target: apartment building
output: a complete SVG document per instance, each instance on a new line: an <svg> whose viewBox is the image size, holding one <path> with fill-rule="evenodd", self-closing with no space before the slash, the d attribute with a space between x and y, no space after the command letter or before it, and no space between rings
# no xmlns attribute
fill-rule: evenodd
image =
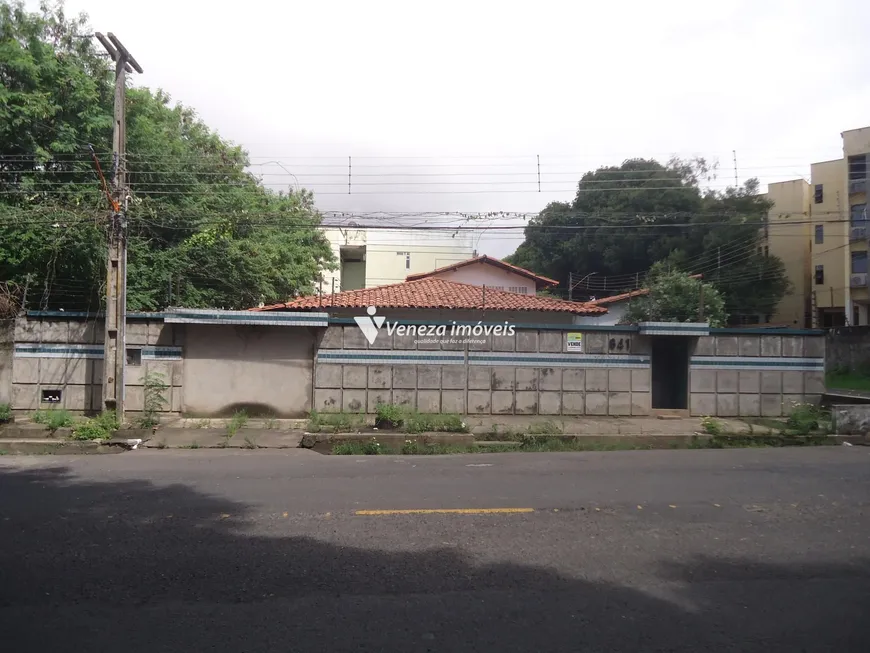
<svg viewBox="0 0 870 653"><path fill-rule="evenodd" d="M427 272L472 258L475 254L474 242L479 234L463 230L449 231L441 230L425 231L397 228L382 228L383 224L367 224L363 222L342 224L325 224L323 228L324 234L330 243L339 265L338 270L323 272L322 294L373 287L402 282L410 275Z"/></svg>
<svg viewBox="0 0 870 653"><path fill-rule="evenodd" d="M827 327L870 324L870 293L868 289L868 239L869 234L867 214L868 160L870 156L870 127L841 132L844 157L812 164L809 183L802 179L770 184L767 197L774 203L768 216L767 239L769 251L782 259L793 288L790 294L782 300L772 321L785 324L812 327Z"/></svg>

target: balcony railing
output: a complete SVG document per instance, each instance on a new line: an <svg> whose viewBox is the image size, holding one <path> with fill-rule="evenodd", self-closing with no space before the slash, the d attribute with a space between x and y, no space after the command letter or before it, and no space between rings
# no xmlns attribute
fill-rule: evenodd
<svg viewBox="0 0 870 653"><path fill-rule="evenodd" d="M849 194L866 193L867 184L867 180L868 179L864 178L859 179L849 180L848 186L848 190Z"/></svg>
<svg viewBox="0 0 870 653"><path fill-rule="evenodd" d="M850 276L850 287L852 288L867 287L867 273L852 273Z"/></svg>
<svg viewBox="0 0 870 653"><path fill-rule="evenodd" d="M866 224L857 225L853 224L850 228L850 240L853 241L860 240L864 240L868 239L868 232L870 232Z"/></svg>

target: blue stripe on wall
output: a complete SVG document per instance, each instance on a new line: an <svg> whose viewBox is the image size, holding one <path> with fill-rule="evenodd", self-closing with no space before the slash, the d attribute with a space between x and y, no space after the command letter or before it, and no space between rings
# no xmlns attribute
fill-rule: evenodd
<svg viewBox="0 0 870 653"><path fill-rule="evenodd" d="M75 359L79 358L100 359L104 358L104 347L100 345L52 344L43 343L38 344L15 344L13 351L15 357L26 358L68 358ZM182 360L183 351L181 347L167 347L141 347L143 360Z"/></svg>
<svg viewBox="0 0 870 653"><path fill-rule="evenodd" d="M736 357L708 357L692 357L690 363L691 367L697 369L720 369L724 368L739 369L790 369L807 371L824 370L824 358L818 358Z"/></svg>

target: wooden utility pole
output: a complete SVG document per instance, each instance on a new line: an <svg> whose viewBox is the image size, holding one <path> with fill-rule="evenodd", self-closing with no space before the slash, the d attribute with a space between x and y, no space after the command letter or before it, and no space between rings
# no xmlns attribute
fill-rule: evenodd
<svg viewBox="0 0 870 653"><path fill-rule="evenodd" d="M100 33L95 34L115 63L115 76L112 184L112 212L109 223L103 381L103 409L115 410L119 421L123 423L125 407L126 324L127 268L127 210L125 114L126 84L126 73L135 71L141 74L143 70L122 43L110 32L107 37Z"/></svg>

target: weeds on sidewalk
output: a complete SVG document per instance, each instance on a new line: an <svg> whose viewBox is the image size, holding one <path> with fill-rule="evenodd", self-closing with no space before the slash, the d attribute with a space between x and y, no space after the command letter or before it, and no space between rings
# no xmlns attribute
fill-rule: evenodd
<svg viewBox="0 0 870 653"><path fill-rule="evenodd" d="M453 445L441 443L430 443L420 439L406 439L400 448L380 445L375 437L370 440L346 440L333 444L331 454L338 455L433 455L479 453L501 453L520 452L531 453L646 450L659 449L716 449L758 447L815 446L828 444L828 437L823 435L797 436L774 435L768 436L736 435L724 435L709 437L697 437L661 442L629 437L597 439L593 437L571 437L533 436L527 435L517 444L502 444L484 445L475 443L468 445Z"/></svg>
<svg viewBox="0 0 870 653"><path fill-rule="evenodd" d="M33 413L31 418L34 423L45 425L50 432L53 433L61 428L71 427L74 423L74 419L71 413L64 409L39 409Z"/></svg>
<svg viewBox="0 0 870 653"><path fill-rule="evenodd" d="M8 422L11 420L12 414L10 405L7 403L2 403L0 406L0 424Z"/></svg>
<svg viewBox="0 0 870 653"><path fill-rule="evenodd" d="M166 390L170 387L165 382L164 375L156 372L147 372L144 377L144 409L142 414L137 421L139 427L145 429L152 428L158 425L160 420L159 413L165 409L167 402L165 395Z"/></svg>
<svg viewBox="0 0 870 653"><path fill-rule="evenodd" d="M339 432L355 432L365 426L365 416L360 413L345 413L341 412L333 413L321 413L317 411L311 411L308 426L308 431L313 433L326 432L338 433Z"/></svg>
<svg viewBox="0 0 870 653"><path fill-rule="evenodd" d="M401 430L408 433L443 432L463 433L468 431L465 423L460 415L449 413L421 413L406 406L391 404L379 404L376 409L376 419L375 424L377 428Z"/></svg>
<svg viewBox="0 0 870 653"><path fill-rule="evenodd" d="M72 440L102 440L111 438L112 434L120 428L120 424L115 411L105 411L99 415L89 419L79 424L74 427L71 436Z"/></svg>
<svg viewBox="0 0 870 653"><path fill-rule="evenodd" d="M703 430L710 435L717 436L722 434L724 430L722 423L716 418L709 416L705 416L701 418L701 425Z"/></svg>

